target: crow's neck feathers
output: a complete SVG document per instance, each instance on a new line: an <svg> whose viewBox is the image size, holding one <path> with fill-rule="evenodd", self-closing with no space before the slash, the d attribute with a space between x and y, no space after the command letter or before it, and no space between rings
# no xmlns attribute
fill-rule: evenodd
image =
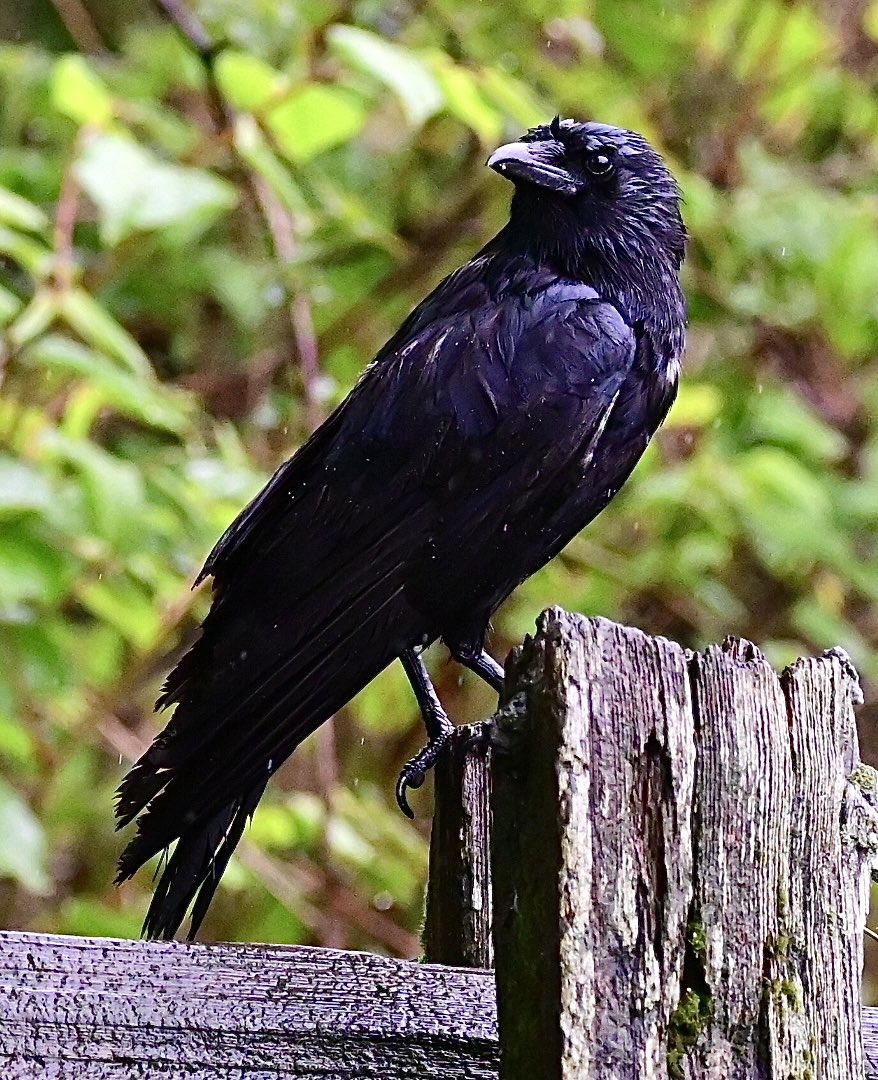
<svg viewBox="0 0 878 1080"><path fill-rule="evenodd" d="M608 208L584 221L581 214L559 200L550 200L519 190L513 200L510 221L486 248L486 253L523 258L560 276L592 286L602 298L616 306L631 325L642 324L669 357L681 353L686 320L686 304L678 278L684 252L685 230L678 213L675 192L662 201L645 202L635 215Z"/></svg>

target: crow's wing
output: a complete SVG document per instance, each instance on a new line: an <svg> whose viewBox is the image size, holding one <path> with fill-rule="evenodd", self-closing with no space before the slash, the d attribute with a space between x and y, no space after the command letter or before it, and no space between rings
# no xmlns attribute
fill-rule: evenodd
<svg viewBox="0 0 878 1080"><path fill-rule="evenodd" d="M462 539L502 514L508 523L516 507L527 505L535 492L542 493L548 476L574 459L606 419L609 408L629 372L635 354L635 336L614 307L599 301L593 289L577 283L557 282L535 294L517 293L498 303L484 292L475 305L471 286L466 290L471 310L453 308L428 319L419 308L409 334L399 335L366 371L351 395L230 526L208 559L199 579L212 574L219 594L249 580L248 570L284 552L285 573L299 577L302 590L312 591L344 565L396 537L405 538L408 555L416 555L421 526L427 526L431 544Z"/></svg>
<svg viewBox="0 0 878 1080"><path fill-rule="evenodd" d="M475 562L465 557L537 500L571 461L579 460L600 430L634 359L635 338L616 310L583 285L560 282L532 293L521 289L498 299L482 288L481 303L474 303L472 281L467 281L467 309L456 310L452 298L434 293L365 373L351 395L240 515L213 550L203 572L214 577L214 600L200 638L169 676L159 705L178 704L172 720L120 787L118 814L124 824L149 805L120 864L123 878L177 837L246 803L303 738L336 711L405 648L442 633L445 601L464 594Z"/></svg>

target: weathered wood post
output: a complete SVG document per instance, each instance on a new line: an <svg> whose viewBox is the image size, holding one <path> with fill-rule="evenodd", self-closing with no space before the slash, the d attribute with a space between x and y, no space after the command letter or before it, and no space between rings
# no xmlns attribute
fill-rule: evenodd
<svg viewBox="0 0 878 1080"><path fill-rule="evenodd" d="M491 930L490 823L490 750L487 745L473 746L474 727L460 727L444 766L436 771L435 808L431 834L429 880L423 941L426 960L433 963L464 967L493 968L493 940Z"/></svg>
<svg viewBox="0 0 878 1080"><path fill-rule="evenodd" d="M753 1080L848 1080L864 1076L860 997L862 948L871 866L878 843L874 772L859 763L852 706L860 692L854 671L840 652L799 662L778 677L755 647L733 639L693 656L671 642L606 622L551 610L542 617L537 635L510 659L508 700L495 719L492 740L492 874L469 917L489 921L481 895L492 888L502 1080L742 1079ZM439 782L439 820L451 820L465 768L459 761ZM434 878L431 891L452 887Z"/></svg>

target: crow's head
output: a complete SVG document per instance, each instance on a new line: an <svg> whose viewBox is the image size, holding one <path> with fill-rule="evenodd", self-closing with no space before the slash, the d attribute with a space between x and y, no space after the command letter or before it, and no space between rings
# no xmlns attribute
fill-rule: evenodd
<svg viewBox="0 0 878 1080"><path fill-rule="evenodd" d="M572 269L582 264L636 277L658 259L666 271L675 275L683 260L686 233L679 210L680 193L675 181L657 152L637 133L597 123L582 123L556 118L550 124L533 128L518 141L501 146L488 160L488 165L516 185L512 214L514 231L530 238L530 243Z"/></svg>

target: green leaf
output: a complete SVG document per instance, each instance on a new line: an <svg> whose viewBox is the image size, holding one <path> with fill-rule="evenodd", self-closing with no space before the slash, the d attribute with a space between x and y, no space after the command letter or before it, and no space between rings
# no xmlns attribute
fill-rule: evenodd
<svg viewBox="0 0 878 1080"><path fill-rule="evenodd" d="M150 376L152 371L149 359L134 339L95 299L82 289L70 289L60 294L58 301L58 312L82 338L99 349L121 361L131 372L144 376Z"/></svg>
<svg viewBox="0 0 878 1080"><path fill-rule="evenodd" d="M79 600L88 611L117 629L130 643L140 650L147 650L155 644L161 629L161 621L153 599L145 590L123 575L117 575L112 578L82 583L77 589Z"/></svg>
<svg viewBox="0 0 878 1080"><path fill-rule="evenodd" d="M447 111L475 131L486 145L495 145L501 137L503 123L502 113L482 94L477 75L472 71L455 63L443 53L437 50L431 57L431 66L438 80L445 99Z"/></svg>
<svg viewBox="0 0 878 1080"><path fill-rule="evenodd" d="M0 747L0 758L11 764L19 773L24 772L30 773L35 762L36 756L34 742L30 732L10 716L2 714L6 702L2 700L8 696L0 688Z"/></svg>
<svg viewBox="0 0 878 1080"><path fill-rule="evenodd" d="M99 446L84 440L70 438L58 430L44 434L41 447L45 453L74 467L80 478L88 507L91 527L97 536L121 546L125 539L132 543L141 535L139 523L143 514L144 493L142 475L133 464L116 458Z"/></svg>
<svg viewBox="0 0 878 1080"><path fill-rule="evenodd" d="M119 908L115 896L104 902L89 896L73 896L66 900L58 915L59 923L56 932L76 936L126 938L139 938L141 931L142 911L139 907Z"/></svg>
<svg viewBox="0 0 878 1080"><path fill-rule="evenodd" d="M361 130L367 115L364 103L357 95L344 89L314 84L300 91L272 110L267 117L267 124L281 151L291 160L300 164L327 150L350 140Z"/></svg>
<svg viewBox="0 0 878 1080"><path fill-rule="evenodd" d="M102 390L103 400L123 413L154 427L180 434L188 427L189 402L181 393L164 386L154 379L150 370L147 378L136 377L122 370L104 355L60 335L52 334L43 337L26 351L22 358L24 363L35 367L39 366L88 378L93 386Z"/></svg>
<svg viewBox="0 0 878 1080"><path fill-rule="evenodd" d="M58 313L57 294L44 289L37 292L32 299L24 308L8 329L8 337L16 348L20 348L46 331L54 321Z"/></svg>
<svg viewBox="0 0 878 1080"><path fill-rule="evenodd" d="M0 456L0 518L16 516L23 511L37 511L45 509L51 503L51 491L45 477L31 466L7 456Z"/></svg>
<svg viewBox="0 0 878 1080"><path fill-rule="evenodd" d="M9 627L6 635L10 654L17 659L16 667L22 689L27 689L34 698L40 713L47 705L58 703L59 692L71 678L72 672L71 657L61 649L56 632L61 621L46 610L39 619Z"/></svg>
<svg viewBox="0 0 878 1080"><path fill-rule="evenodd" d="M65 560L62 554L24 529L6 526L0 534L0 606L35 603L40 604L58 603L63 595L67 585Z"/></svg>
<svg viewBox="0 0 878 1080"><path fill-rule="evenodd" d="M43 244L29 236L25 236L20 232L0 226L0 255L4 255L25 269L35 278L42 279L50 272L53 262L52 252Z"/></svg>
<svg viewBox="0 0 878 1080"><path fill-rule="evenodd" d="M298 825L297 816L292 806L278 803L262 803L253 816L248 838L266 851L291 850L303 844L303 837ZM322 827L318 833L322 832Z"/></svg>
<svg viewBox="0 0 878 1080"><path fill-rule="evenodd" d="M760 443L772 442L788 446L802 464L811 461L818 465L841 460L848 449L847 440L838 430L822 421L801 399L792 389L780 388L769 388L767 392L758 394L750 409L749 420L753 428L754 440Z"/></svg>
<svg viewBox="0 0 878 1080"><path fill-rule="evenodd" d="M375 733L395 733L404 731L411 727L414 716L411 700L411 694L401 665L394 664L384 670L363 690L351 701L351 709L362 729Z"/></svg>
<svg viewBox="0 0 878 1080"><path fill-rule="evenodd" d="M28 200L0 185L0 220L13 228L27 232L42 233L49 227L49 220L46 214L38 207Z"/></svg>
<svg viewBox="0 0 878 1080"><path fill-rule="evenodd" d="M112 120L114 110L112 98L104 84L87 63L84 57L78 54L70 54L58 59L54 69L51 82L52 105L60 112L79 124L106 127Z"/></svg>
<svg viewBox="0 0 878 1080"><path fill-rule="evenodd" d="M22 300L11 291L0 285L0 327L7 326L21 311L24 305Z"/></svg>
<svg viewBox="0 0 878 1080"><path fill-rule="evenodd" d="M794 628L814 643L818 649L825 649L840 645L850 654L856 667L861 671L866 670L873 665L874 650L870 642L866 641L857 628L841 616L828 605L815 596L806 596L793 606L790 615L790 620Z"/></svg>
<svg viewBox="0 0 878 1080"><path fill-rule="evenodd" d="M665 427L702 427L712 422L722 409L723 399L717 388L709 384L688 382L681 385L679 395L665 421Z"/></svg>
<svg viewBox="0 0 878 1080"><path fill-rule="evenodd" d="M289 79L255 55L234 50L224 50L217 59L215 67L217 80L224 97L237 108L249 112L256 112L276 99L288 89Z"/></svg>
<svg viewBox="0 0 878 1080"><path fill-rule="evenodd" d="M443 95L439 84L427 65L411 51L397 44L391 43L371 32L347 25L337 25L330 27L327 35L330 46L347 61L380 81L396 94L409 120L413 125L420 126L443 107Z"/></svg>
<svg viewBox="0 0 878 1080"><path fill-rule="evenodd" d="M44 833L39 822L25 802L7 782L0 776L0 877L10 878L32 894L45 895L50 892Z"/></svg>
<svg viewBox="0 0 878 1080"><path fill-rule="evenodd" d="M110 247L135 232L173 227L183 229L185 236L195 236L216 218L237 203L236 188L207 170L168 164L128 138L114 134L101 134L88 139L76 165L76 175L82 187L99 209L102 239Z"/></svg>
<svg viewBox="0 0 878 1080"><path fill-rule="evenodd" d="M523 127L528 127L547 122L551 115L551 110L539 102L532 91L523 83L507 73L495 68L487 68L482 73L481 84L485 95L504 111L510 118Z"/></svg>

